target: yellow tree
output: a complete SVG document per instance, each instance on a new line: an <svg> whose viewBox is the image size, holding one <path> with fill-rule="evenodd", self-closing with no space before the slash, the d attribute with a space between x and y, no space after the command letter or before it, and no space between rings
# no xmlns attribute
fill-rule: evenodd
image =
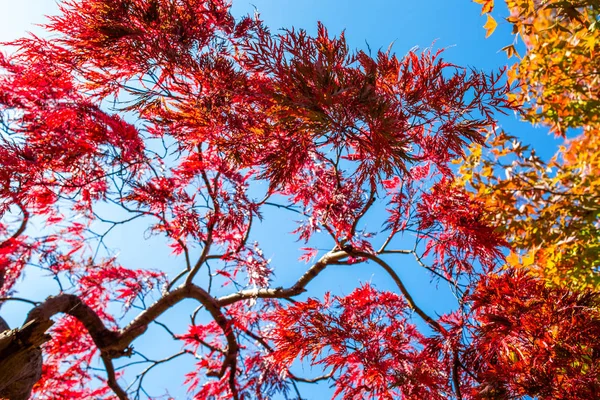
<svg viewBox="0 0 600 400"><path fill-rule="evenodd" d="M598 55L600 39L600 2L596 0L506 0L510 15L505 19L514 26L515 42L503 48L509 56L518 55L516 45L520 38L523 42L527 51L518 63L513 66L511 75L512 79L518 78L520 85L518 90L513 93L514 99L522 104L527 119L533 122L540 122L550 125L554 131L563 134L566 128L575 128L600 122L599 82L600 76L600 59ZM494 9L494 0L474 0L482 5L482 12L487 15L486 29L489 36L497 25L491 14Z"/></svg>
<svg viewBox="0 0 600 400"><path fill-rule="evenodd" d="M545 161L536 156L535 151L504 132L490 134L488 143L492 150L484 151L481 146L473 147L470 156L461 164L462 180L473 187L487 202L497 223L504 227L515 251L508 258L508 263L544 278L550 283L579 289L588 288L600 289L600 103L599 99L600 59L598 55L600 2L596 0L506 0L510 15L506 19L513 27L516 42L504 48L509 57L518 55L515 46L518 39L523 39L526 51L512 67L509 76L516 88L511 94L511 98L522 106L524 119L547 126L555 133L564 137L567 129L574 128L579 135L573 139L566 140L552 159ZM490 35L496 24L491 14L494 10L493 0L474 0L482 5L482 13L487 15L486 29Z"/></svg>

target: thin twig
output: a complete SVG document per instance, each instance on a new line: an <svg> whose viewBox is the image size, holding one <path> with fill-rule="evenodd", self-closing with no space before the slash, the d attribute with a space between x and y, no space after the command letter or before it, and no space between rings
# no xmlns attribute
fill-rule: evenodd
<svg viewBox="0 0 600 400"><path fill-rule="evenodd" d="M0 297L0 303L7 301L17 301L26 303L30 304L34 306L37 306L41 304L40 302L34 301L28 299L17 297Z"/></svg>
<svg viewBox="0 0 600 400"><path fill-rule="evenodd" d="M380 258L372 254L360 251L353 251L350 255L366 258L376 263L382 267L392 278L412 309L426 322L435 330L443 334L447 333L446 329L436 321L425 313L421 308L417 306L414 300L408 291L400 278L393 269L393 268Z"/></svg>

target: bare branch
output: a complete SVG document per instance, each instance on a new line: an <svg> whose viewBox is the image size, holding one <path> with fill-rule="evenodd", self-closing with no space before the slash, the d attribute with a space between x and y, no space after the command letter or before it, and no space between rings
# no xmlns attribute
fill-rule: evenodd
<svg viewBox="0 0 600 400"><path fill-rule="evenodd" d="M288 373L291 379L297 382L308 383L317 383L325 380L329 380L333 375L333 371L332 371L328 373L314 378L307 378L299 377L289 372Z"/></svg>
<svg viewBox="0 0 600 400"><path fill-rule="evenodd" d="M216 220L213 215L212 220L207 228L207 236L204 242L204 247L200 256L196 263L190 271L185 281L185 285L191 285L195 276L198 272L200 268L204 263L209 255L210 250L212 243L212 238L214 226L216 225Z"/></svg>
<svg viewBox="0 0 600 400"><path fill-rule="evenodd" d="M17 301L27 303L34 306L38 306L40 303L41 302L34 301L27 299L19 297L0 297L0 303L7 301Z"/></svg>
<svg viewBox="0 0 600 400"><path fill-rule="evenodd" d="M347 251L330 251L323 256L304 273L293 286L286 288L281 287L264 289L249 290L245 290L232 294L221 297L217 300L219 306L224 307L243 300L255 298L284 298L296 296L304 292L307 285L311 281L329 265L342 259L348 256Z"/></svg>
<svg viewBox="0 0 600 400"><path fill-rule="evenodd" d="M459 370L460 362L458 354L458 352L455 348L454 353L454 357L452 369L452 376L453 384L457 400L462 400L462 396L460 386L460 381Z"/></svg>
<svg viewBox="0 0 600 400"><path fill-rule="evenodd" d="M23 234L27 226L30 217L29 213L22 203L18 201L14 202L20 209L23 215L19 228L15 231L11 237L0 243L0 249L6 246Z"/></svg>
<svg viewBox="0 0 600 400"><path fill-rule="evenodd" d="M375 185L372 185L369 195L369 197L365 203L363 207L359 212L354 219L350 232L350 237L353 237L356 231L358 223L371 207L375 201L377 191Z"/></svg>
<svg viewBox="0 0 600 400"><path fill-rule="evenodd" d="M116 380L115 370L113 365L112 360L108 355L102 355L101 357L105 367L107 374L107 384L120 400L128 400L127 394L119 385Z"/></svg>
<svg viewBox="0 0 600 400"><path fill-rule="evenodd" d="M377 252L377 254L383 254L386 248L394 237L398 232L397 230L393 229L391 233L388 236L380 248Z"/></svg>
<svg viewBox="0 0 600 400"><path fill-rule="evenodd" d="M118 385L115 380L111 383L111 370L114 375L114 370L111 359L127 355L126 350L133 341L147 330L148 324L152 322L167 310L184 299L195 299L200 302L222 329L227 341L228 345L223 366L218 376L222 376L229 369L232 382L235 378L237 355L239 348L231 323L222 312L216 299L203 289L193 284L181 286L166 295L140 314L127 326L119 331L108 330L98 315L77 296L70 294L63 294L49 298L41 304L30 311L27 321L49 321L52 316L62 312L78 319L85 327L100 351L106 366L110 386L121 400L127 397L122 397L125 393ZM238 397L233 388L234 398Z"/></svg>
<svg viewBox="0 0 600 400"><path fill-rule="evenodd" d="M46 321L56 314L63 313L70 315L78 319L87 329L94 342L101 351L111 345L118 340L119 336L117 332L107 329L98 315L77 296L70 294L61 294L56 296L50 297L29 312L26 322L35 321Z"/></svg>
<svg viewBox="0 0 600 400"><path fill-rule="evenodd" d="M137 394L135 397L136 399L139 398L139 393L143 386L143 381L147 374L155 367L161 364L166 363L174 359L186 354L190 354L190 350L182 350L182 351L160 360L152 361L144 361L153 363L146 368L142 372L137 375L135 381L129 386L131 387L138 380L137 390Z"/></svg>
<svg viewBox="0 0 600 400"><path fill-rule="evenodd" d="M412 254L413 252L413 250L398 249L396 250L383 250L378 252L378 254Z"/></svg>

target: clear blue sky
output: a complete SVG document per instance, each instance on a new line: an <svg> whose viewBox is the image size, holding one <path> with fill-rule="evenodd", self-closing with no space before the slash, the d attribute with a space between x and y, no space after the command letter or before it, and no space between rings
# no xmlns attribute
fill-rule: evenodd
<svg viewBox="0 0 600 400"><path fill-rule="evenodd" d="M494 35L486 39L482 26L486 19L480 16L480 6L468 0L367 0L234 0L234 15L252 13L255 6L271 29L295 27L315 32L317 21L322 21L332 35L344 30L350 46L365 49L367 42L371 49L387 48L393 42L395 52L402 55L415 46L423 47L447 48L444 58L456 64L489 71L507 63L506 55L498 50L511 42L510 27L502 18L507 14L500 1L494 14L499 25ZM267 257L272 257L277 277L276 286L290 284L301 274L306 265L296 262L295 243L282 244L275 240L295 228L288 214L274 212L264 218L275 220L258 226L256 234L264 246ZM121 249L121 258L127 266L160 268L172 273L178 272L181 265L168 256L168 249L161 251L161 242L157 237L150 241L142 241L144 226L140 225L116 233L110 240ZM56 6L53 0L0 0L0 42L17 38L27 31L41 32L31 24L44 22L43 15L56 13ZM326 291L348 293L361 282L374 281L379 289L392 289L384 275L377 268L359 267L327 270L308 287L312 296L320 296ZM437 289L427 276L409 261L395 266L418 302L430 315L447 310L453 299L443 288ZM533 129L528 124L518 123L513 116L500 118L501 124L506 130L523 138L525 142L533 143L541 156L548 156L554 152L555 142L543 129ZM174 363L150 376L149 387L158 395L166 384L175 398L186 398L186 394L180 383L184 364ZM21 294L40 300L56 288L33 273L28 275ZM151 333L134 344L139 349L147 349L158 357L173 349L164 347L159 336ZM179 332L184 330L188 320L186 314L193 304L183 304L173 314L161 320L173 324ZM22 321L25 308L13 304L2 307L2 314L13 327ZM309 399L327 398L331 390L324 385L308 387L301 387L303 396Z"/></svg>

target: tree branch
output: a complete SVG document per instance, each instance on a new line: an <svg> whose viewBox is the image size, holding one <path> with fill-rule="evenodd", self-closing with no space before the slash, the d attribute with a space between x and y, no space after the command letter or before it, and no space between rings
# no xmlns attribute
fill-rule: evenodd
<svg viewBox="0 0 600 400"><path fill-rule="evenodd" d="M27 303L34 306L37 306L41 303L36 301L35 301L19 297L13 297L0 297L0 303L2 303L6 301L15 301Z"/></svg>
<svg viewBox="0 0 600 400"><path fill-rule="evenodd" d="M460 362L457 350L454 350L454 357L452 369L452 374L453 384L457 400L462 400L462 396L460 386L460 381L459 370Z"/></svg>
<svg viewBox="0 0 600 400"><path fill-rule="evenodd" d="M119 339L119 333L106 328L104 324L96 312L83 302L80 298L75 295L69 294L61 294L59 295L50 297L29 312L26 322L35 321L41 322L50 320L51 317L57 314L62 313L70 315L79 320L86 328L98 348L102 351L108 348Z"/></svg>
<svg viewBox="0 0 600 400"><path fill-rule="evenodd" d="M375 201L377 191L375 185L372 185L369 196L363 207L359 212L354 219L351 229L350 228L349 238L353 237L356 231L359 222L364 216L374 203Z"/></svg>
<svg viewBox="0 0 600 400"><path fill-rule="evenodd" d="M107 384L120 400L128 400L127 393L121 388L116 379L115 369L113 365L112 360L108 355L102 355L101 357L104 364L107 375Z"/></svg>
<svg viewBox="0 0 600 400"><path fill-rule="evenodd" d="M304 292L307 285L311 281L329 265L348 256L347 251L330 251L323 256L302 275L295 284L288 288L281 288L283 287L251 290L245 290L218 298L217 302L220 307L224 307L243 300L255 298L283 298L296 296Z"/></svg>
<svg viewBox="0 0 600 400"><path fill-rule="evenodd" d="M134 340L145 332L149 324L174 305L185 299L194 299L200 302L211 315L222 330L226 338L228 346L224 362L218 376L223 376L229 368L230 372L230 380L231 388L234 398L238 398L234 382L239 348L231 323L221 311L221 306L216 299L203 289L195 285L191 284L181 286L166 295L140 314L124 328L118 331L108 330L98 315L77 296L70 294L62 294L49 298L41 304L30 311L27 318L27 322L38 321L49 321L52 316L62 313L75 317L84 325L96 345L101 352L101 356L105 364L108 377L109 386L121 400L126 400L126 394L117 384L111 360L126 355L126 349Z"/></svg>
<svg viewBox="0 0 600 400"><path fill-rule="evenodd" d="M30 217L29 213L22 203L18 201L14 201L21 211L23 215L20 226L11 237L0 243L0 249L6 246L23 234L27 226Z"/></svg>

